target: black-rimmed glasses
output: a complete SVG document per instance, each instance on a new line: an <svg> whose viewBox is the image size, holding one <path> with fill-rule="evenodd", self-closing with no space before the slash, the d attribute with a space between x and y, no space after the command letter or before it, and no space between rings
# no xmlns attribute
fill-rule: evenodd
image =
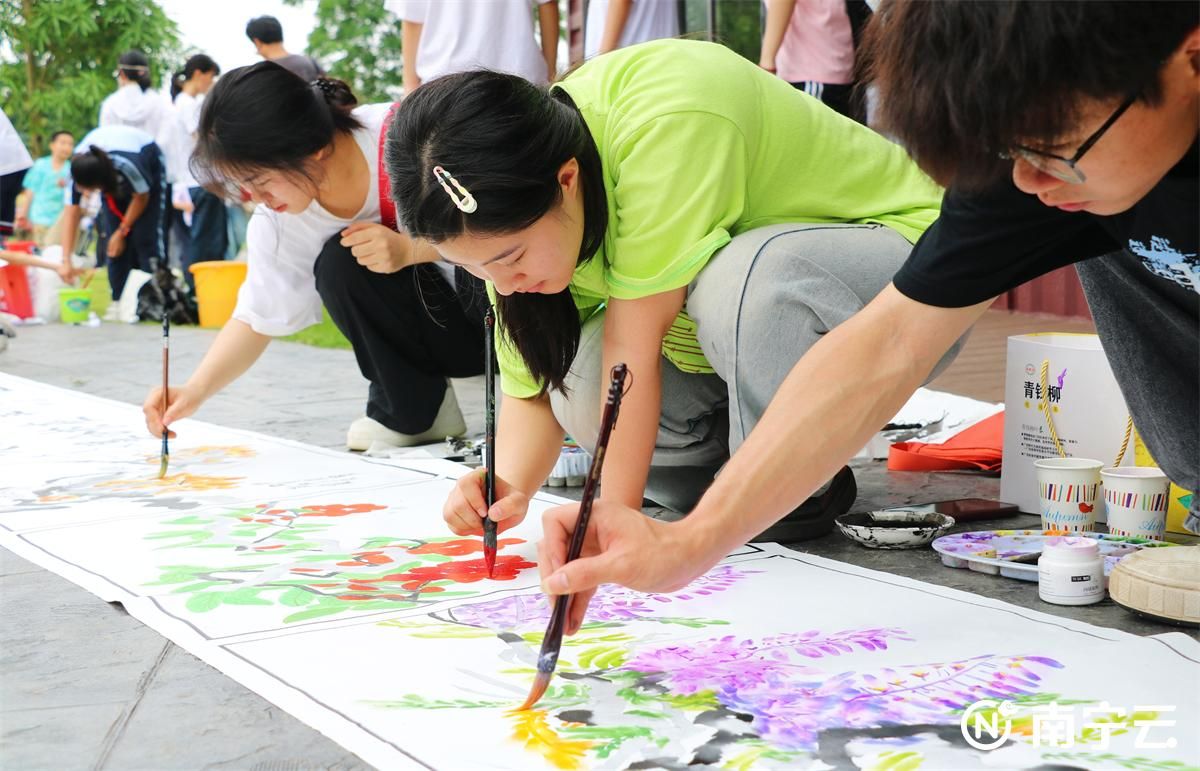
<svg viewBox="0 0 1200 771"><path fill-rule="evenodd" d="M1070 184L1079 184L1086 181L1086 176L1077 166L1082 157L1094 146L1105 133L1137 100L1141 93L1140 89L1128 97L1109 117L1105 122L1082 143L1071 158L1066 158L1053 153L1019 145L1001 155L1006 159L1021 159L1038 170Z"/></svg>

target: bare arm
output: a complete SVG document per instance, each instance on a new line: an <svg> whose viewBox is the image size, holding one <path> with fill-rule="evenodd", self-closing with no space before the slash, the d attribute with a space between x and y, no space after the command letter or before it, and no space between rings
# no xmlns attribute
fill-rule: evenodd
<svg viewBox="0 0 1200 771"><path fill-rule="evenodd" d="M686 286L679 289L633 300L610 299L604 323L602 384L607 384L608 373L615 364L623 362L628 365L632 378L632 385L621 406L621 418L612 434L602 478L602 498L636 509L640 508L653 454L661 412L661 392L662 340L685 302ZM602 385L600 392L602 410L608 389Z"/></svg>
<svg viewBox="0 0 1200 771"><path fill-rule="evenodd" d="M161 386L152 389L144 401L143 410L147 427L152 435L159 436L164 427L192 414L209 398L239 377L259 358L271 340L269 336L257 333L246 323L232 318L224 326L198 366L184 385L180 387L170 386L168 393L168 409L163 414Z"/></svg>
<svg viewBox="0 0 1200 771"><path fill-rule="evenodd" d="M503 396L497 427L496 474L512 487L530 496L536 493L554 467L561 449L564 432L553 414L548 396L534 397L526 399Z"/></svg>
<svg viewBox="0 0 1200 771"><path fill-rule="evenodd" d="M406 96L420 86L421 82L417 73L416 64L423 24L409 21L402 21L402 30L403 85Z"/></svg>
<svg viewBox="0 0 1200 771"><path fill-rule="evenodd" d="M539 4L539 21L542 49L547 68L547 79L550 83L555 81L557 73L557 52L558 48L560 19L557 1Z"/></svg>
<svg viewBox="0 0 1200 771"><path fill-rule="evenodd" d="M774 73L776 66L776 56L784 38L788 24L793 13L796 0L768 0L760 58L760 66Z"/></svg>
<svg viewBox="0 0 1200 771"><path fill-rule="evenodd" d="M989 306L991 301L960 309L935 308L910 300L889 284L866 308L822 338L794 367L757 426L689 516L678 523L659 523L627 508L606 501L596 504L585 550L588 557L563 566L566 544L579 507L566 505L544 515L546 537L541 548L544 589L552 593L588 591L600 583L616 582L641 591L671 591L681 587L791 510L834 474L904 403L950 347Z"/></svg>
<svg viewBox="0 0 1200 771"><path fill-rule="evenodd" d="M598 51L601 54L616 50L619 46L632 4L633 0L611 0L606 17L604 31Z"/></svg>
<svg viewBox="0 0 1200 771"><path fill-rule="evenodd" d="M824 337L796 364L753 431L687 520L690 537L706 557L720 551L713 562L784 516L827 480L890 419L927 377L942 356L990 305L992 300L965 308L949 309L926 306L909 299L889 284L867 307Z"/></svg>
<svg viewBox="0 0 1200 771"><path fill-rule="evenodd" d="M81 215L81 210L79 204L67 204L62 213L61 242L64 258L73 257Z"/></svg>
<svg viewBox="0 0 1200 771"><path fill-rule="evenodd" d="M149 201L149 193L139 193L132 196L129 206L121 222L121 229L127 234L146 209Z"/></svg>

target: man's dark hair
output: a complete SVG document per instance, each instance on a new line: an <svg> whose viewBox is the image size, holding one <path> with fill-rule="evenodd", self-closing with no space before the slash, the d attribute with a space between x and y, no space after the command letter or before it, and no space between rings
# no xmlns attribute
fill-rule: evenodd
<svg viewBox="0 0 1200 771"><path fill-rule="evenodd" d="M517 76L482 70L444 76L421 86L401 103L389 128L384 155L392 195L406 233L436 243L465 234L486 236L511 233L527 228L563 202L558 170L573 157L579 163L583 202L583 236L576 265L581 265L600 251L607 228L608 212L601 157L582 115L566 92L537 86ZM581 328L578 311L569 288L556 294L518 293L496 296L496 310L505 334L545 393L549 389L564 391L564 381L577 352ZM465 215L441 187L432 169L444 166L477 200L478 210Z"/></svg>
<svg viewBox="0 0 1200 771"><path fill-rule="evenodd" d="M67 130L57 130L52 133L48 142L52 143L57 140L58 137L62 135L67 135L73 138L74 136L72 132Z"/></svg>
<svg viewBox="0 0 1200 771"><path fill-rule="evenodd" d="M1009 172L1009 164L998 156L1018 145L1047 144L1071 133L1084 100L1116 102L1137 93L1143 102L1154 107L1161 101L1160 67L1200 22L1200 4L1193 2L1121 2L1090 0L1008 0L933 2L926 0L888 0L869 23L860 61L866 78L879 88L879 129L896 137L923 169L940 183L966 187L983 187Z"/></svg>
<svg viewBox="0 0 1200 771"><path fill-rule="evenodd" d="M248 38L265 44L280 43L283 39L282 26L276 17L265 15L250 20L247 24L245 32Z"/></svg>

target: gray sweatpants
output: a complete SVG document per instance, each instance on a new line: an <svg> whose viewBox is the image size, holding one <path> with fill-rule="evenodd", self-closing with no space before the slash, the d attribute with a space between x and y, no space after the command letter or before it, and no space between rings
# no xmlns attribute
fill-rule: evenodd
<svg viewBox="0 0 1200 771"><path fill-rule="evenodd" d="M1169 284L1151 274L1133 253L1125 250L1076 264L1104 350L1138 430L1158 465L1171 480L1189 491L1200 491L1200 309L1200 296L1187 289ZM1193 495L1185 528L1200 533L1200 496Z"/></svg>
<svg viewBox="0 0 1200 771"><path fill-rule="evenodd" d="M804 353L823 335L858 311L886 285L912 249L908 241L887 227L874 225L788 224L755 229L738 236L717 253L689 287L686 309L697 325L699 344L716 374L681 373L667 358L662 360L662 406L658 434L645 496L676 511L689 511L713 479L714 474L753 429L786 376ZM551 404L559 422L583 447L594 448L600 416L600 392L608 386L602 368L603 313L585 323L575 361L566 380L569 396L551 391ZM935 374L954 358L958 345L940 362Z"/></svg>

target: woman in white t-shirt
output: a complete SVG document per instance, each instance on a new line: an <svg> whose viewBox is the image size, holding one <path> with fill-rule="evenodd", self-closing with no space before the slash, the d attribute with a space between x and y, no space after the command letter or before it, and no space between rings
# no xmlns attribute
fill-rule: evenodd
<svg viewBox="0 0 1200 771"><path fill-rule="evenodd" d="M402 19L404 91L409 94L422 83L449 74L477 69L485 69L517 75L537 84L546 84L555 78L559 27L559 12L556 0L459 0L453 3L434 0L389 0L388 7ZM541 46L534 37L532 11L536 5Z"/></svg>
<svg viewBox="0 0 1200 771"><path fill-rule="evenodd" d="M204 98L211 89L220 70L219 65L207 54L197 54L188 58L180 72L176 73L172 80L172 95L174 102L175 124L178 140L175 145L176 183L176 199L182 199L191 214L187 241L183 254L182 267L189 284L194 287L194 278L188 268L197 262L225 259L227 244L227 226L226 207L223 199L207 191L195 180L188 167L196 142L200 112Z"/></svg>
<svg viewBox="0 0 1200 771"><path fill-rule="evenodd" d="M186 384L169 387L167 412L161 412L161 389L152 390L143 404L148 428L156 436L175 421L194 413L205 400L245 372L261 354L272 337L289 335L322 320L322 304L353 347L359 368L370 383L366 414L351 425L346 444L352 449L365 449L375 440L402 447L465 433L465 425L447 378L479 375L483 370L482 318L486 303L482 282L439 261L435 250L394 230L394 207L380 189L382 134L391 104L359 105L344 82L322 79L308 83L274 62L266 61L226 73L206 98L199 122L191 169L203 183L246 189L258 204L248 229L248 272L232 316Z"/></svg>

